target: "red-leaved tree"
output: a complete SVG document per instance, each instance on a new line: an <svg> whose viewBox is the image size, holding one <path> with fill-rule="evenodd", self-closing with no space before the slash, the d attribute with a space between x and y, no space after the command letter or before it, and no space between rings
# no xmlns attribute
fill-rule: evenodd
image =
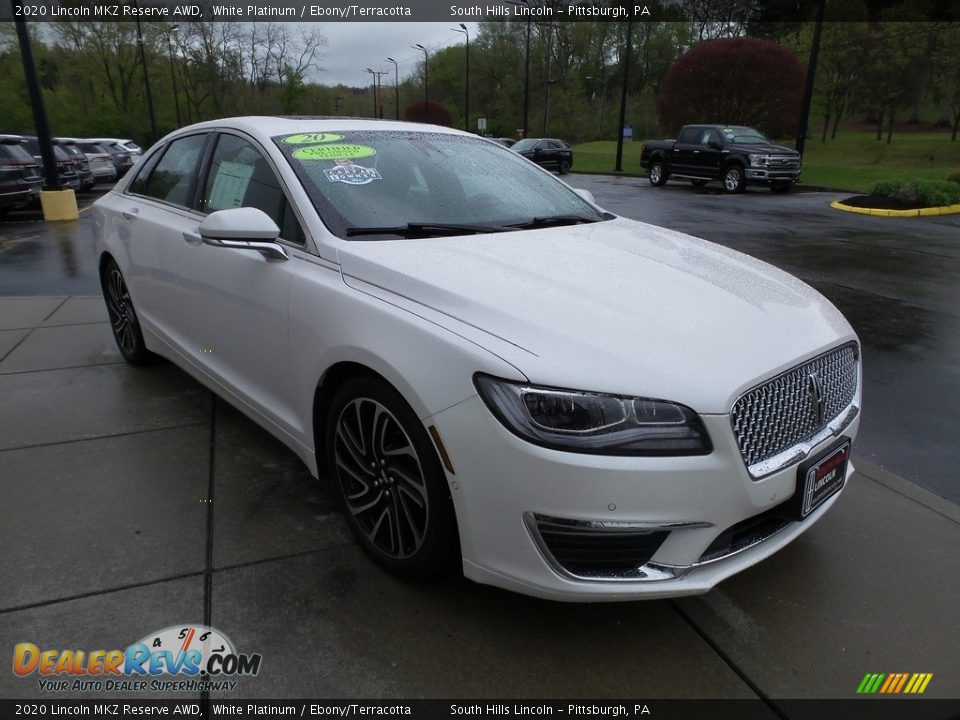
<svg viewBox="0 0 960 720"><path fill-rule="evenodd" d="M449 127L453 127L453 118L449 109L444 105L438 102L432 100L428 102L421 100L412 103L404 110L404 119L410 121L427 123Z"/></svg>
<svg viewBox="0 0 960 720"><path fill-rule="evenodd" d="M771 40L755 38L726 38L699 43L675 61L666 75L663 92L657 98L656 111L661 127L670 134L675 134L682 125L704 123L743 125L754 127L772 137L781 137L795 133L798 128L806 71L796 53Z"/></svg>

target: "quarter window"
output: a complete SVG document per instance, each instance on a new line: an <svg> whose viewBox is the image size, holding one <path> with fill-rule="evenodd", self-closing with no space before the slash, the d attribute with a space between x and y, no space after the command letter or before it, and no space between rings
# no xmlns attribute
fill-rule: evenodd
<svg viewBox="0 0 960 720"><path fill-rule="evenodd" d="M697 144L699 140L699 135L702 129L700 128L686 128L681 133L677 141L684 144Z"/></svg>
<svg viewBox="0 0 960 720"><path fill-rule="evenodd" d="M191 182L207 135L191 135L171 142L160 159L153 168L145 167L130 186L132 192L184 207L190 207L192 203L190 195Z"/></svg>

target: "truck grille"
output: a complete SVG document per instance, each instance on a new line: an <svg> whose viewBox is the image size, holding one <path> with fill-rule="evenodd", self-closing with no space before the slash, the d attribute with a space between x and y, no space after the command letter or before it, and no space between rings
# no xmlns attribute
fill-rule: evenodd
<svg viewBox="0 0 960 720"><path fill-rule="evenodd" d="M765 382L746 392L736 401L731 412L732 427L742 456L751 474L756 477L766 474L760 464L813 438L822 431L850 405L857 392L859 350L854 342L826 353Z"/></svg>
<svg viewBox="0 0 960 720"><path fill-rule="evenodd" d="M787 156L785 157L771 156L767 163L767 168L778 170L794 170L799 169L800 165L799 158Z"/></svg>

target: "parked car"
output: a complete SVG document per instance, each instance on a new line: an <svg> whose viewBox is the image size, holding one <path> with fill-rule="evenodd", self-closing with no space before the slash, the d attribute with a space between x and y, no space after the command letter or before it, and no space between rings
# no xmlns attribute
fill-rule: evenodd
<svg viewBox="0 0 960 720"><path fill-rule="evenodd" d="M53 143L53 150L60 184L63 189L69 189L80 190L79 164L73 156L68 154L65 149L56 143ZM22 142L24 147L42 168L43 162L38 139L34 136L22 136Z"/></svg>
<svg viewBox="0 0 960 720"><path fill-rule="evenodd" d="M0 135L0 214L26 206L37 200L42 186L42 179L39 165L23 146L21 135Z"/></svg>
<svg viewBox="0 0 960 720"><path fill-rule="evenodd" d="M510 149L544 168L557 171L560 175L568 173L573 164L573 151L565 142L555 139L524 138L512 145Z"/></svg>
<svg viewBox="0 0 960 720"><path fill-rule="evenodd" d="M57 145L73 160L76 173L77 173L80 190L85 191L89 190L95 185L96 181L90 167L89 160L83 151L79 148L75 139L67 138L52 138L53 142Z"/></svg>
<svg viewBox="0 0 960 720"><path fill-rule="evenodd" d="M92 172L96 182L112 182L118 178L118 172L112 154L104 148L100 144L87 142L83 140L78 140L77 145L87 158Z"/></svg>
<svg viewBox="0 0 960 720"><path fill-rule="evenodd" d="M134 164L134 160L129 152L120 148L116 143L104 142L99 142L88 139L81 139L78 142L82 150L88 154L108 154L114 167L114 174L116 178L122 177Z"/></svg>
<svg viewBox="0 0 960 720"><path fill-rule="evenodd" d="M508 148L512 147L517 141L516 139L505 137L501 137L499 138L495 138L494 141Z"/></svg>
<svg viewBox="0 0 960 720"><path fill-rule="evenodd" d="M90 138L89 140L93 142L103 143L109 145L115 145L121 152L126 152L135 160L141 156L143 150L136 143L129 139L115 138Z"/></svg>
<svg viewBox="0 0 960 720"><path fill-rule="evenodd" d="M168 358L286 443L315 476L330 479L358 542L383 568L406 577L428 577L456 560L470 579L556 600L613 600L701 593L786 546L828 512L851 474L850 447L859 425L861 380L859 340L841 314L810 286L770 265L697 238L612 215L569 186L498 145L457 130L409 123L258 117L215 120L177 130L152 147L133 171L93 205L93 227L106 308L120 352L130 363L145 363L153 352Z"/></svg>
<svg viewBox="0 0 960 720"><path fill-rule="evenodd" d="M671 178L688 179L696 186L701 186L712 180L721 180L726 193L742 193L748 184L767 184L774 193L787 192L800 177L801 160L797 151L775 144L753 128L741 126L703 125L687 125L682 128L676 140L657 141L644 140L641 150L641 167L648 170L650 184L661 187Z"/></svg>

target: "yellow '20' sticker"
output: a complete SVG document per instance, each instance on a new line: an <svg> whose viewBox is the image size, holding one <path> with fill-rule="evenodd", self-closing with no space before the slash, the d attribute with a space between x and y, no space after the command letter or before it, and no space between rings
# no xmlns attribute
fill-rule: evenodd
<svg viewBox="0 0 960 720"><path fill-rule="evenodd" d="M325 143L338 141L343 139L342 135L330 133L307 133L305 134L297 134L288 136L282 139L284 143L298 145Z"/></svg>

